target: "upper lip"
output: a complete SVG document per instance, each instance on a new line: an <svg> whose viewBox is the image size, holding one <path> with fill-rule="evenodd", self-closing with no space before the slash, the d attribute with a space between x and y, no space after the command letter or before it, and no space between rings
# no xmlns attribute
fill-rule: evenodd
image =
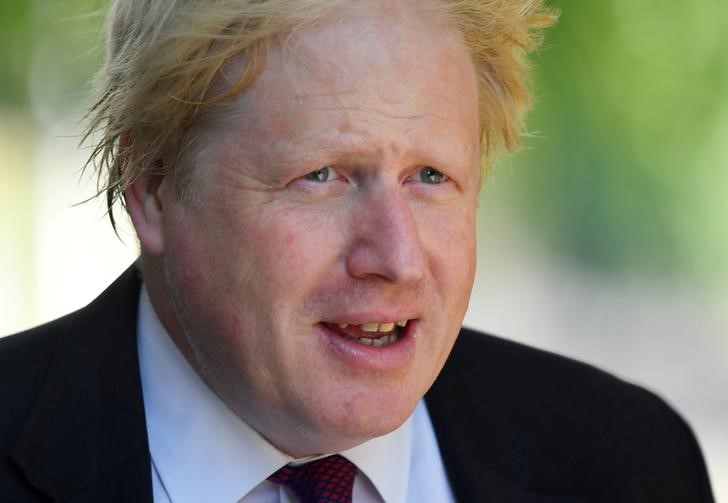
<svg viewBox="0 0 728 503"><path fill-rule="evenodd" d="M359 325L376 323L380 324L393 323L400 321L411 321L420 319L423 311L411 301L402 303L402 299L393 299L389 302L382 299L374 302L370 299L346 299L342 298L327 311L320 311L312 316L314 323L319 323L335 325Z"/></svg>
<svg viewBox="0 0 728 503"><path fill-rule="evenodd" d="M364 315L354 315L338 316L328 319L322 320L323 323L327 323L339 325L345 324L348 325L360 325L374 323L382 324L387 323L395 323L403 321L410 321L418 318L416 315L408 314L368 314Z"/></svg>

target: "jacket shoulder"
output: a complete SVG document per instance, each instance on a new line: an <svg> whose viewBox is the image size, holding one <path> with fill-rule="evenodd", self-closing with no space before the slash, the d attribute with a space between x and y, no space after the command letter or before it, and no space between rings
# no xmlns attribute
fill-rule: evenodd
<svg viewBox="0 0 728 503"><path fill-rule="evenodd" d="M642 387L629 383L595 367L566 357L467 329L463 329L450 357L428 400L428 407L463 420L464 431L477 432L486 429L500 431L498 439L488 435L468 434L469 442L463 439L463 448L473 447L473 438L485 438L479 449L501 449L497 469L506 472L519 470L524 484L546 492L558 493L562 491L580 495L589 501L657 501L664 495L675 501L712 501L705 465L696 440L690 428L680 415L660 397ZM531 460L515 459L530 452Z"/></svg>
<svg viewBox="0 0 728 503"><path fill-rule="evenodd" d="M0 421L0 501L45 501L49 499L65 501L151 501L150 466L135 337L138 300L141 278L133 265L89 305L67 316L24 332L0 339L0 396L2 400Z"/></svg>
<svg viewBox="0 0 728 503"><path fill-rule="evenodd" d="M48 368L60 339L73 316L69 315L26 331L0 338L0 395L2 399L2 410L0 417L0 493L15 501L40 501L42 498L30 484L18 483L22 476L16 465L9 460L8 454L32 412L34 405L46 379Z"/></svg>
<svg viewBox="0 0 728 503"><path fill-rule="evenodd" d="M21 426L24 419L32 406L35 397L44 380L49 363L62 336L76 314L72 313L56 320L22 332L0 338L0 394L3 398L3 412L0 416L0 445L6 449L6 439L12 439Z"/></svg>

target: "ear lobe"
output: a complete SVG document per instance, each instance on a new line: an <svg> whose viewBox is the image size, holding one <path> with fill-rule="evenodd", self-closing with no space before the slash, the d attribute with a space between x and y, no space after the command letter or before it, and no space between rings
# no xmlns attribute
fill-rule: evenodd
<svg viewBox="0 0 728 503"><path fill-rule="evenodd" d="M159 175L142 175L129 186L125 192L125 197L127 209L141 244L143 250L150 255L160 255L164 252L163 225L164 207L162 193L166 177Z"/></svg>

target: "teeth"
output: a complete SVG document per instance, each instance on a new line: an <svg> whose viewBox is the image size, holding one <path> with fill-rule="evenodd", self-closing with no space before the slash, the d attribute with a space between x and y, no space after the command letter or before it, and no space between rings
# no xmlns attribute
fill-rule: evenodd
<svg viewBox="0 0 728 503"><path fill-rule="evenodd" d="M366 323L360 325L361 330L365 332L375 332L379 331L379 326L381 326L377 323Z"/></svg>
<svg viewBox="0 0 728 503"><path fill-rule="evenodd" d="M372 342L372 346L375 347L379 347L385 344L386 343L388 343L388 337L381 337L383 338L373 339Z"/></svg>
<svg viewBox="0 0 728 503"><path fill-rule="evenodd" d="M397 341L400 337L396 334L390 334L392 335L385 336L378 338L369 338L365 337L354 339L363 344L376 347L385 346Z"/></svg>
<svg viewBox="0 0 728 503"><path fill-rule="evenodd" d="M362 331L371 333L374 332L389 332L393 330L395 326L402 327L406 326L407 320L402 321L382 323L366 323L359 325L359 326ZM344 328L349 325L345 324L339 324L339 327Z"/></svg>
<svg viewBox="0 0 728 503"><path fill-rule="evenodd" d="M365 345L376 347L386 346L399 340L400 331L395 329L395 327L405 327L409 320L400 320L400 321L381 323L364 323L359 325L350 325L352 326L358 326L361 331L367 333L376 333L387 334L380 337L359 337L343 334L348 337L357 341ZM350 326L348 323L336 323L339 328L344 329Z"/></svg>

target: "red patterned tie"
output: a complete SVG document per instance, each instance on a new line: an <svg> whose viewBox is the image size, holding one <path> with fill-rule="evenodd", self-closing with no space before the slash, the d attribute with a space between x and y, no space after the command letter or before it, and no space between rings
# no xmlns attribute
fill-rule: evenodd
<svg viewBox="0 0 728 503"><path fill-rule="evenodd" d="M284 466L268 478L270 481L287 486L294 493L301 503L351 503L353 486L356 469L355 465L340 455L334 455L309 462L299 466Z"/></svg>

